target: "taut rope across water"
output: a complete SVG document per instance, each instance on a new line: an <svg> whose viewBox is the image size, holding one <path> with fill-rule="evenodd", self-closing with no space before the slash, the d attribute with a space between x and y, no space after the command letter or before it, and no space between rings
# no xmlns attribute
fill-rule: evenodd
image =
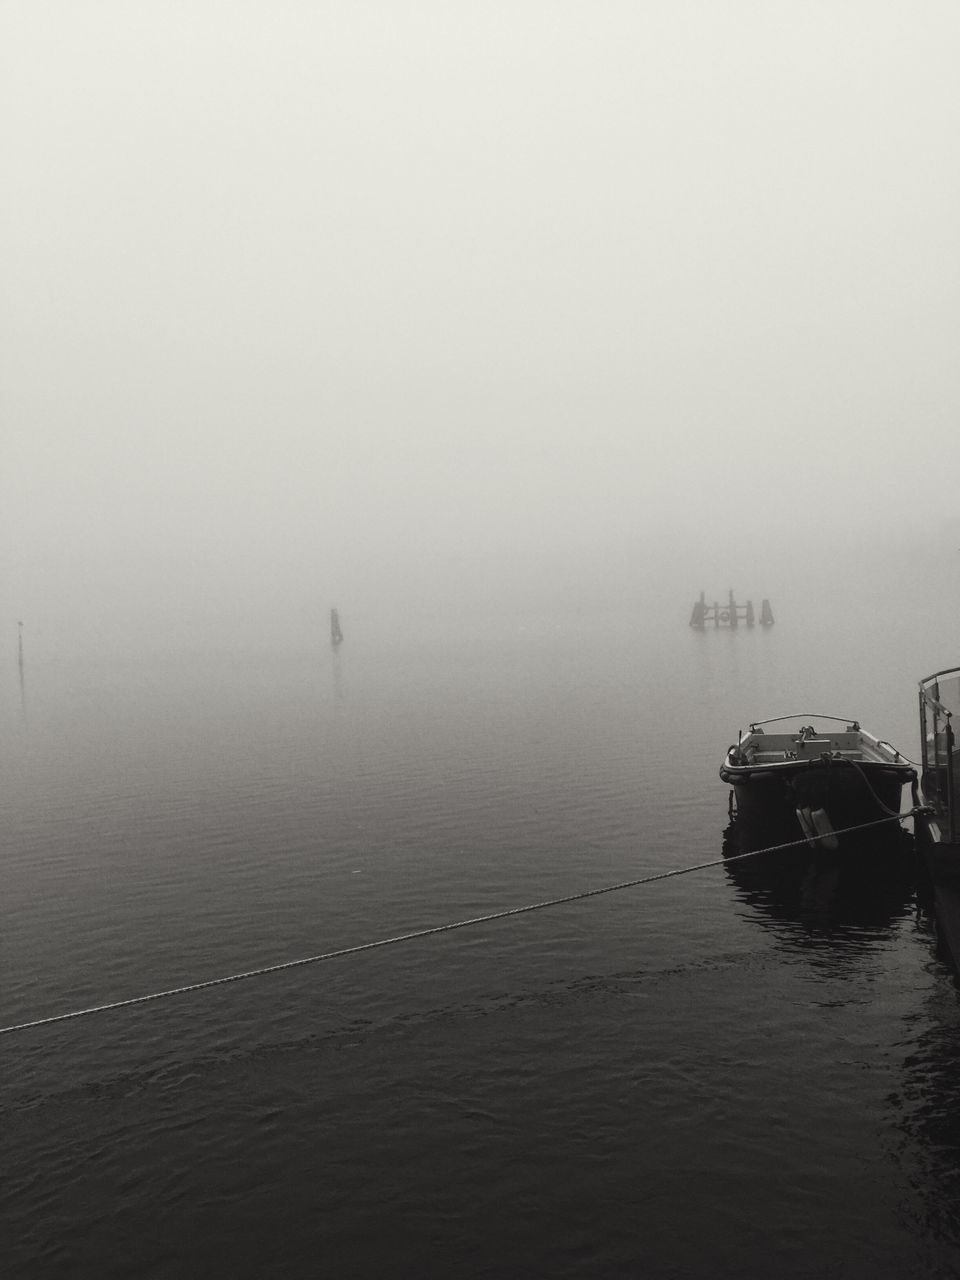
<svg viewBox="0 0 960 1280"><path fill-rule="evenodd" d="M0 1027L1 1036L183 995L211 988L377 949L554 907L656 882L806 844L805 837L789 842L658 873L581 892L422 929L352 946L129 998ZM924 806L916 806L908 812L848 827L834 833L838 836L905 820L925 811Z"/></svg>

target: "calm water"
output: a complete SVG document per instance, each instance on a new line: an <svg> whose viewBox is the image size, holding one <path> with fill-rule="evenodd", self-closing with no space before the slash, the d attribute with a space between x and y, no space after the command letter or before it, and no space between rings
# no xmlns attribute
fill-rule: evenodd
<svg viewBox="0 0 960 1280"><path fill-rule="evenodd" d="M8 1276L948 1276L960 1269L960 1003L900 867L887 868L868 890L827 866L777 872L720 868L515 919L0 1039ZM820 636L782 612L773 631L692 634L684 611L653 621L641 610L601 616L531 617L510 625L433 624L424 636L399 635L345 612L342 650L115 662L33 656L20 689L14 667L3 688L3 855L2 1024L171 987L721 856L728 794L715 774L724 749L747 720L806 709L853 716L915 755L915 680L956 660L922 618L906 618L879 638L875 623Z"/></svg>

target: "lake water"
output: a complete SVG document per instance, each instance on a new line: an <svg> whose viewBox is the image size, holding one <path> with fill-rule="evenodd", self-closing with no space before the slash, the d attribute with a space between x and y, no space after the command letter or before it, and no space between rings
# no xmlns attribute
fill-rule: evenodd
<svg viewBox="0 0 960 1280"><path fill-rule="evenodd" d="M577 903L158 1002L1 1037L6 1276L401 1276L924 1277L957 1275L960 1259L960 1001L901 865L884 866L870 886L819 867L797 880L749 863L750 871L722 867ZM116 1000L720 858L729 815L717 765L747 721L799 710L853 716L916 759L915 681L958 660L931 594L918 587L916 603L882 625L868 607L837 631L783 608L772 630L691 632L685 603L665 618L643 608L485 620L439 617L414 635L343 609L343 646L123 660L29 652L21 688L14 663L3 684L2 1025Z"/></svg>

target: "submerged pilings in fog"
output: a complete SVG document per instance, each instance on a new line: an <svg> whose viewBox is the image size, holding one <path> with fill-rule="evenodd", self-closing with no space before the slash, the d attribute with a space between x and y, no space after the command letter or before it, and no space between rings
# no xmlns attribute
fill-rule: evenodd
<svg viewBox="0 0 960 1280"><path fill-rule="evenodd" d="M748 600L745 604L737 604L732 588L728 594L728 602L722 606L716 600L711 604L706 604L705 593L701 591L699 600L694 603L689 626L702 630L710 623L716 628L723 626L736 630L742 621L748 628L755 625L755 613L752 600ZM765 599L761 602L760 626L771 626L774 620L769 600Z"/></svg>

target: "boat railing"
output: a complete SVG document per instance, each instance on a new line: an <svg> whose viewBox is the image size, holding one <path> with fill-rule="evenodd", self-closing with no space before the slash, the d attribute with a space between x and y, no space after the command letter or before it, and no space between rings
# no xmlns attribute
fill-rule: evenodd
<svg viewBox="0 0 960 1280"><path fill-rule="evenodd" d="M853 717L840 717L819 713L803 712L773 718L757 722L753 722L748 726L751 732L758 730L763 726L790 720L829 720L847 724L853 732L859 731L860 725Z"/></svg>
<svg viewBox="0 0 960 1280"><path fill-rule="evenodd" d="M939 708L944 715L960 714L960 667L939 672L922 680L919 687L922 700L932 708Z"/></svg>

